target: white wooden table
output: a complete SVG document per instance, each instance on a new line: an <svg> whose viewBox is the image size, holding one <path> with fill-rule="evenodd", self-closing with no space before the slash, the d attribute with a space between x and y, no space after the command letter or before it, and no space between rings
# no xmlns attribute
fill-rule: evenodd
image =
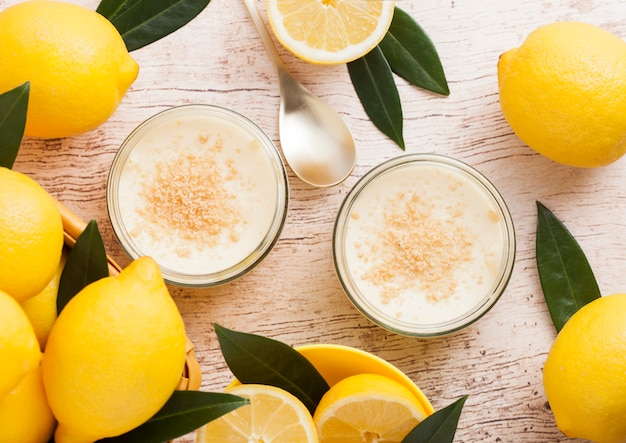
<svg viewBox="0 0 626 443"><path fill-rule="evenodd" d="M439 51L452 94L445 98L420 90L398 79L405 120L406 151L443 153L473 165L496 185L509 205L516 226L517 258L511 282L498 304L481 320L457 334L429 340L401 337L375 326L358 313L342 292L333 269L330 246L334 217L342 200L360 177L383 161L403 152L372 125L357 98L344 65L328 67L307 64L279 47L282 58L295 77L328 102L345 118L355 137L358 151L357 165L351 177L338 186L322 190L305 185L289 171L291 192L290 211L280 239L271 253L256 269L235 282L213 289L170 288L184 318L203 370L202 390L222 390L232 377L221 355L212 324L216 322L230 328L265 335L293 345L312 343L337 343L361 348L388 360L411 376L438 410L465 394L470 395L462 413L456 438L457 442L556 442L568 440L557 430L542 387L542 367L555 334L538 281L535 260L536 200L541 201L565 223L586 252L604 295L625 290L623 240L626 236L626 204L624 182L626 159L601 169L581 170L559 165L534 153L513 134L500 112L495 67L500 53L518 45L537 26L555 21L578 20L596 24L626 39L626 3L620 0L420 1L400 0L396 3L424 27ZM192 103L209 103L231 108L254 120L279 146L277 121L279 94L276 74L242 2L235 0L215 0L189 25L164 39L132 53L140 66L140 75L111 119L96 130L76 137L46 141L26 138L14 168L33 177L85 220L97 219L109 253L124 266L130 261L118 245L109 223L105 199L106 178L113 156L125 137L143 120L170 106ZM97 0L74 0L95 10ZM20 0L0 0L2 9ZM257 2L264 16L264 2ZM193 442L193 435L179 440Z"/></svg>

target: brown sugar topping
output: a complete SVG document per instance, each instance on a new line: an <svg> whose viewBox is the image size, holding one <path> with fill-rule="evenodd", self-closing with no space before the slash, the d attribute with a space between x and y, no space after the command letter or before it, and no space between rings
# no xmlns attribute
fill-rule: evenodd
<svg viewBox="0 0 626 443"><path fill-rule="evenodd" d="M448 298L453 294L458 284L454 274L463 263L470 261L473 239L472 234L459 222L459 217L462 213L462 207L446 207L447 217L441 218L434 216L435 205L412 193L398 193L384 213L384 228L379 231L377 237L380 241L380 246L372 248L372 252L377 258L367 261L371 263L363 279L383 288L382 293L383 303L388 303L402 292L413 287L418 287L425 291L428 301L435 302Z"/></svg>
<svg viewBox="0 0 626 443"><path fill-rule="evenodd" d="M192 240L196 245L215 246L223 234L233 242L238 241L237 225L241 223L241 215L236 205L235 196L230 193L225 185L227 181L238 176L238 172L230 162L226 164L227 170L225 174L208 151L207 155L201 156L189 153L183 153L173 161L159 163L153 175L143 188L142 196L147 204L138 210L139 214L155 227L150 235L157 236L165 230L174 231L177 236L185 240ZM176 252L180 256L189 256L189 250L179 248ZM202 142L206 142L206 134L201 133L198 138ZM218 142L212 149L221 149L221 142Z"/></svg>

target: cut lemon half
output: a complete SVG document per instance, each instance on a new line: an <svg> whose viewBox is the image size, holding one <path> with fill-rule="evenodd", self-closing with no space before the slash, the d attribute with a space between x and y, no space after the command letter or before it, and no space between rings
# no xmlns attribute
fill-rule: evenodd
<svg viewBox="0 0 626 443"><path fill-rule="evenodd" d="M411 430L421 422L428 414L418 399L406 387L391 379L377 374L360 374L346 378L335 385L323 396L313 416L318 432L320 443L370 442L379 441L387 443L401 442Z"/></svg>
<svg viewBox="0 0 626 443"><path fill-rule="evenodd" d="M197 433L196 443L277 443L317 443L318 439L315 425L309 412L304 404L298 399L287 391L273 386L254 384L244 384L227 387L224 392L250 399L250 404L230 412L200 428Z"/></svg>
<svg viewBox="0 0 626 443"><path fill-rule="evenodd" d="M308 62L320 64L337 64L350 62L367 54L382 40L390 27L394 12L394 0L266 0L267 12L269 24L279 42L298 57Z"/></svg>

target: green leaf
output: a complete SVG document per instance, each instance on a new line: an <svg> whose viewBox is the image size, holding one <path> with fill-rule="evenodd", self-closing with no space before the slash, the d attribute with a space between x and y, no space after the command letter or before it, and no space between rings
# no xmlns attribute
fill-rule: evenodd
<svg viewBox="0 0 626 443"><path fill-rule="evenodd" d="M163 408L148 421L129 432L117 437L103 439L98 441L104 443L134 443L138 442L147 443L159 443L169 441L194 431L207 423L216 419L242 406L249 404L249 399L229 394L195 391L175 391Z"/></svg>
<svg viewBox="0 0 626 443"><path fill-rule="evenodd" d="M457 429L458 423L463 406L468 397L467 394L448 406L436 412L419 423L402 441L402 443L452 443Z"/></svg>
<svg viewBox="0 0 626 443"><path fill-rule="evenodd" d="M96 221L92 220L88 224L77 240L75 245L69 252L66 263L63 269L60 280L57 298L57 313L60 314L62 310L69 301L88 284L105 277L109 276L108 262L102 238L98 229Z"/></svg>
<svg viewBox="0 0 626 443"><path fill-rule="evenodd" d="M368 116L378 129L390 138L404 150L405 146L403 136L403 116L400 98L391 69L380 48L376 47L368 54L348 64L349 75L356 92Z"/></svg>
<svg viewBox="0 0 626 443"><path fill-rule="evenodd" d="M10 169L12 168L18 153L23 137L26 120L30 87L30 83L27 82L15 88L0 95L0 166Z"/></svg>
<svg viewBox="0 0 626 443"><path fill-rule="evenodd" d="M233 331L216 324L215 329L225 361L236 378L242 383L255 383L275 386L286 390L301 400L312 414L324 393L329 390L329 385L311 363L303 356L293 348L281 342L257 335Z"/></svg>
<svg viewBox="0 0 626 443"><path fill-rule="evenodd" d="M168 35L184 26L194 18L209 4L210 0L102 0L96 11L109 20L116 28L121 35L129 52L148 45Z"/></svg>
<svg viewBox="0 0 626 443"><path fill-rule="evenodd" d="M558 333L572 315L583 306L601 296L594 274L584 253L572 235L556 216L540 202L536 202L538 211L536 239L536 261L543 294L546 301L554 324Z"/></svg>
<svg viewBox="0 0 626 443"><path fill-rule="evenodd" d="M396 6L391 25L386 35L379 45L393 72L402 77L414 85L442 95L449 95L449 88L439 56L434 45L426 33L414 19Z"/></svg>

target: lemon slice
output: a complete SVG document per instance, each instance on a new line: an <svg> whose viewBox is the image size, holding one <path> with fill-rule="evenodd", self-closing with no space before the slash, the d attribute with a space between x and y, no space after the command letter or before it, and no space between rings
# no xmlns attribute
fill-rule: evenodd
<svg viewBox="0 0 626 443"><path fill-rule="evenodd" d="M332 387L322 398L313 417L318 431L320 443L335 443L383 441L387 443L401 442L411 430L421 422L428 414L421 403L407 388L395 381L386 377L374 374L359 374L342 380Z"/></svg>
<svg viewBox="0 0 626 443"><path fill-rule="evenodd" d="M337 64L350 62L367 54L383 39L390 26L394 11L394 0L267 0L267 12L269 24L280 43L298 57L308 62L320 64Z"/></svg>
<svg viewBox="0 0 626 443"><path fill-rule="evenodd" d="M250 399L250 404L239 408L209 423L198 430L196 443L249 443L253 442L274 443L318 443L317 433L311 416L305 405L298 399L287 391L273 386L254 384L243 384L229 387L224 392Z"/></svg>

